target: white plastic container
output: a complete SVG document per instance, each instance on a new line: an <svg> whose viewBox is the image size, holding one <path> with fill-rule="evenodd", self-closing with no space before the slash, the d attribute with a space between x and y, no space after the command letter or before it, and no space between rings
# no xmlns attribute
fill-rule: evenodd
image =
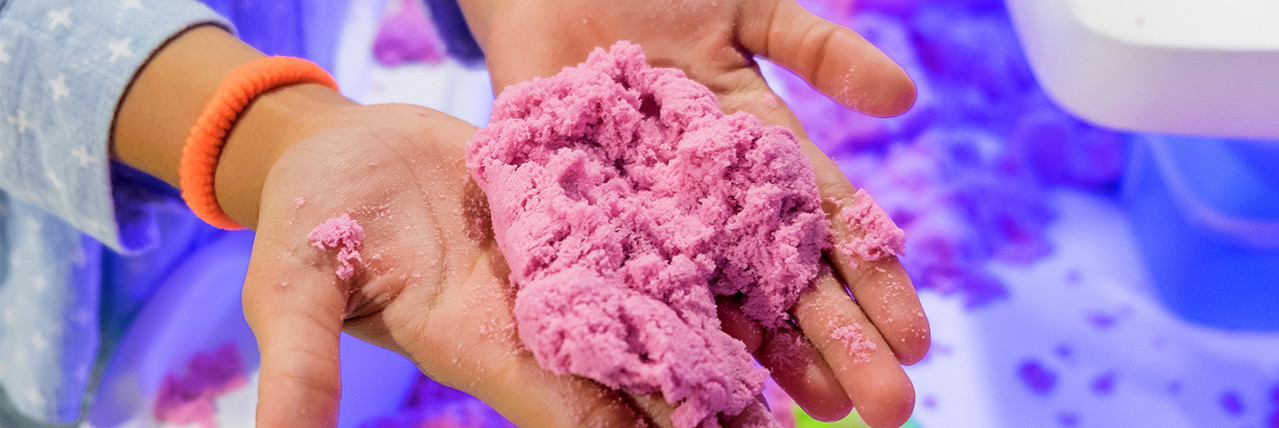
<svg viewBox="0 0 1279 428"><path fill-rule="evenodd" d="M1091 122L1119 129L1161 133L1256 138L1279 138L1279 0L1004 0L1033 71L1046 93L1065 109Z"/></svg>

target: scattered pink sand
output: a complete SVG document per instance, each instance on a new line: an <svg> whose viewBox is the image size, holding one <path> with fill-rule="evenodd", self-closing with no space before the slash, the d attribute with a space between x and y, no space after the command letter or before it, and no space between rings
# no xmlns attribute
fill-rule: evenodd
<svg viewBox="0 0 1279 428"><path fill-rule="evenodd" d="M167 374L157 394L153 415L156 420L175 425L195 425L206 428L211 428L217 426L215 418L216 412L214 400L218 397L248 384L242 359L234 343L226 343L214 351L195 354L186 364L186 371L183 375Z"/></svg>
<svg viewBox="0 0 1279 428"><path fill-rule="evenodd" d="M832 333L831 337L842 342L856 363L864 363L869 361L872 354L877 348L877 344L865 337L860 326L856 324L851 324L836 328Z"/></svg>
<svg viewBox="0 0 1279 428"><path fill-rule="evenodd" d="M306 201L304 197L298 197L294 200L295 204L295 208L300 208L304 205Z"/></svg>
<svg viewBox="0 0 1279 428"><path fill-rule="evenodd" d="M779 326L790 307L816 276L830 233L820 206L814 175L791 130L766 126L747 113L724 116L713 93L677 70L648 67L640 47L622 41L609 52L596 50L585 63L554 76L509 87L498 97L489 126L478 133L467 145L468 168L489 199L494 232L518 290L515 307L520 338L545 369L585 376L632 393L661 392L668 402L679 403L671 418L678 428L743 412L762 388L767 372L756 366L742 343L724 333L716 316L715 295L741 295L744 313L767 326Z"/></svg>
<svg viewBox="0 0 1279 428"><path fill-rule="evenodd" d="M777 96L768 92L761 97L761 103L770 109L774 109L778 108L779 104L779 100Z"/></svg>
<svg viewBox="0 0 1279 428"><path fill-rule="evenodd" d="M361 253L365 235L363 227L344 212L341 216L331 218L316 226L308 235L311 245L321 250L337 249L336 261L339 265L335 272L338 277L343 280L351 279L355 272L355 267L351 261L361 261Z"/></svg>
<svg viewBox="0 0 1279 428"><path fill-rule="evenodd" d="M859 238L852 238L836 244L836 248L845 255L865 261L873 261L892 255L902 254L905 243L905 234L867 192L859 189L854 197L852 206L844 206L836 200L840 208L838 218L854 231L860 230L864 235Z"/></svg>
<svg viewBox="0 0 1279 428"><path fill-rule="evenodd" d="M806 344L801 332L793 329L778 329L770 340L768 352L765 356L772 363L774 368L786 372L791 372L804 369L812 362L811 357L807 351L808 344Z"/></svg>

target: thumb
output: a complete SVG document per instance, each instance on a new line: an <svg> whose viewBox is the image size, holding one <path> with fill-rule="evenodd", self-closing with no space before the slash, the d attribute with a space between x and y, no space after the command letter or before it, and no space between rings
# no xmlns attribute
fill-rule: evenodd
<svg viewBox="0 0 1279 428"><path fill-rule="evenodd" d="M913 105L916 95L915 86L903 69L856 32L813 15L793 0L759 0L744 2L736 35L740 43L753 53L774 61L799 75L815 88L843 105L866 114L881 117L894 116L905 112Z"/></svg>
<svg viewBox="0 0 1279 428"><path fill-rule="evenodd" d="M243 294L245 316L257 339L262 360L257 413L257 427L331 427L336 425L341 386L338 355L340 330L346 314L347 293L339 286L333 273L320 270L307 261L300 260L295 254L308 254L303 250L292 251L259 234L254 246Z"/></svg>

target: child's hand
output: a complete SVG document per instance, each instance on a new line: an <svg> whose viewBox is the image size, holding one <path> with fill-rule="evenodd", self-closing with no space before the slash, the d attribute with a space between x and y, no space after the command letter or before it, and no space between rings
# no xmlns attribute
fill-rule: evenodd
<svg viewBox="0 0 1279 428"><path fill-rule="evenodd" d="M487 203L464 165L463 144L475 130L473 126L438 112L408 105L352 106L332 119L321 119L322 129L287 149L265 177L252 260L244 290L244 312L258 339L262 359L258 426L330 426L336 421L339 395L338 330L408 356L431 378L475 395L521 426L631 426L642 418L661 419L637 410L616 393L588 380L545 372L518 342L511 312L515 292L507 282L508 271L487 227ZM338 279L334 252L311 247L307 235L316 225L345 213L361 225L366 234L355 275L346 281ZM649 411L663 411L660 403L648 406Z"/></svg>
<svg viewBox="0 0 1279 428"><path fill-rule="evenodd" d="M619 39L641 44L652 65L678 67L716 93L725 112L748 111L769 124L786 126L796 131L816 171L822 196L851 204L855 190L836 165L808 139L796 117L774 96L754 64L754 55L769 58L804 77L812 85L848 107L877 117L901 114L913 104L916 88L901 68L856 33L813 16L792 0L517 0L465 0L461 3L472 30L484 48L496 90L538 76L551 76L564 67L582 62L593 48L610 46ZM805 370L773 370L779 383L813 416L825 419L842 417L850 408L849 397L872 426L898 426L905 422L913 408L914 390L900 365L918 362L928 350L931 333L912 285L895 257L857 264L847 256L833 251L827 255L835 272L819 279L816 291L804 296L793 310L802 333L816 348L805 345L814 358ZM726 329L747 340L748 345L763 344L756 353L762 364L775 369L787 364L770 357L792 331L760 338L747 323L725 321ZM869 358L856 358L835 335L834 329L852 323L859 324L877 349ZM828 209L837 242L862 232L850 230ZM850 300L842 284L847 284L857 301Z"/></svg>
<svg viewBox="0 0 1279 428"><path fill-rule="evenodd" d="M438 112L408 105L360 106L321 84L282 86L257 97L237 120L222 149L214 179L219 206L238 223L258 231L243 294L245 315L258 339L262 360L258 412L259 427L319 427L336 425L340 386L338 356L339 330L408 356L429 377L482 398L513 422L526 426L631 426L644 419L668 424L671 407L659 399L624 397L589 380L544 371L516 339L512 317L513 287L507 284L506 266L487 228L486 200L464 166L464 142L476 131L473 126ZM111 149L118 160L179 187L179 163L187 134L228 73L263 55L217 27L203 26L182 33L154 55L136 77L120 105ZM308 236L317 225L346 213L365 230L361 257L347 281L337 277L336 251L311 247Z"/></svg>

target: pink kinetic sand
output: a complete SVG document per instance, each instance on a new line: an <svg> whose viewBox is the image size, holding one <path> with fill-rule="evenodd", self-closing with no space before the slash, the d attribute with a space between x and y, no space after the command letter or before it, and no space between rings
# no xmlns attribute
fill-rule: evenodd
<svg viewBox="0 0 1279 428"><path fill-rule="evenodd" d="M363 227L344 212L341 216L331 218L316 226L308 235L311 245L321 250L337 249L336 261L340 264L334 273L342 280L350 279L356 271L352 261L361 261L361 252L365 235Z"/></svg>
<svg viewBox="0 0 1279 428"><path fill-rule="evenodd" d="M863 363L870 361L871 354L877 349L877 344L865 337L860 326L856 324L852 324L836 328L832 333L832 338L841 341L852 357L854 362Z"/></svg>
<svg viewBox="0 0 1279 428"><path fill-rule="evenodd" d="M865 190L858 190L854 197L852 206L842 206L837 216L853 230L860 230L864 233L863 237L850 239L836 244L836 248L845 255L865 261L877 260L887 256L902 254L905 243L905 234L892 220L889 216Z"/></svg>
<svg viewBox="0 0 1279 428"><path fill-rule="evenodd" d="M815 277L830 234L820 206L815 177L791 130L766 126L747 113L724 116L713 93L675 69L648 67L641 48L621 41L608 52L596 50L586 62L552 77L509 87L498 97L490 124L467 144L467 165L489 200L494 232L518 290L515 306L519 335L544 368L581 375L632 393L661 392L666 400L679 405L671 418L677 427L691 427L722 414L740 414L761 390L767 373L754 364L744 345L723 332L716 316L715 295L740 295L745 313L769 327L784 321L785 312Z"/></svg>
<svg viewBox="0 0 1279 428"><path fill-rule="evenodd" d="M771 109L775 109L779 107L780 101L776 95L770 93L762 96L761 99L761 103L765 106Z"/></svg>

